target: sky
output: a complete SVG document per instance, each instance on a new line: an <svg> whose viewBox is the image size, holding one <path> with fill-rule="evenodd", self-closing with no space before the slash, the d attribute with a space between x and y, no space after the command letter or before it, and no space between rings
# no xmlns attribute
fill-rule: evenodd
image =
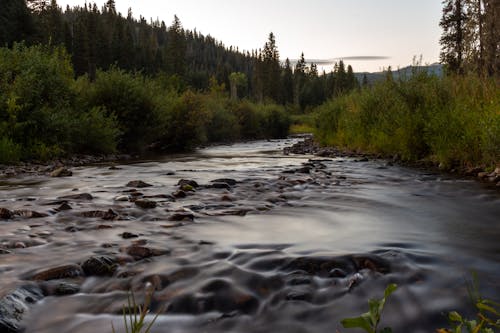
<svg viewBox="0 0 500 333"><path fill-rule="evenodd" d="M185 29L194 30L213 37L227 45L237 47L241 50L261 49L272 31L275 35L281 58L297 59L303 51L306 59L343 59L345 63L352 65L355 72L374 72L390 66L394 69L401 68L411 64L415 56L425 64L438 63L439 51L441 0L250 0L143 0L139 1L127 0L115 0L117 10L126 16L128 8L132 8L133 15L137 18L141 15L147 19L160 20L170 25L175 14L179 17ZM58 0L58 4L63 7L85 4L85 0ZM332 65L326 64L319 68L330 72ZM105 0L95 0L100 8Z"/></svg>

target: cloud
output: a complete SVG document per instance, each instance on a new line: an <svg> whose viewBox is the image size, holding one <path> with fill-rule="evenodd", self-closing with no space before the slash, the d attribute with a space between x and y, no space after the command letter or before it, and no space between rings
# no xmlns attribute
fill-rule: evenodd
<svg viewBox="0 0 500 333"><path fill-rule="evenodd" d="M307 64L308 63L313 63L319 65L328 65L333 64L341 60L346 61L346 60L351 61L369 61L386 60L391 58L387 56L348 56L346 57L341 57L329 59L306 59ZM298 61L298 59L291 59L290 62L295 65Z"/></svg>

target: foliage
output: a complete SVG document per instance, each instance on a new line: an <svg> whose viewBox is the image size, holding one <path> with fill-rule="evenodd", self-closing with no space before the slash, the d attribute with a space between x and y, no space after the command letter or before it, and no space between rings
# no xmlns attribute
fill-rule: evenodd
<svg viewBox="0 0 500 333"><path fill-rule="evenodd" d="M153 293L153 289L146 293L144 304L140 305L136 303L135 297L133 292L130 292L127 296L128 303L126 307L124 304L122 311L123 315L123 320L125 328L125 333L149 333L159 314L158 312L150 323L146 325L146 316L149 312L149 308L151 304ZM116 333L112 323L112 332Z"/></svg>
<svg viewBox="0 0 500 333"><path fill-rule="evenodd" d="M500 304L491 300L485 299L479 294L477 280L475 275L473 281L468 283L469 295L477 311L477 318L470 320L465 318L457 312L453 311L448 314L448 319L450 323L451 329L439 329L437 333L462 333L465 327L467 333L493 333L498 329L500 329Z"/></svg>
<svg viewBox="0 0 500 333"><path fill-rule="evenodd" d="M384 297L379 300L373 299L369 300L369 311L357 317L343 319L341 322L344 328L359 328L363 329L368 333L389 333L393 331L389 328L385 328L379 331L378 330L378 326L380 322L382 313L383 310L388 297L397 289L397 285L391 283L386 289L384 293Z"/></svg>
<svg viewBox="0 0 500 333"><path fill-rule="evenodd" d="M417 73L407 80L389 80L375 84L374 87L362 89L329 101L317 108L317 137L324 144L331 144L388 155L397 155L404 159L413 161L426 158L448 167L479 165L489 166L494 165L500 160L500 98L498 82L473 75L463 76L450 76L441 78L423 73Z"/></svg>
<svg viewBox="0 0 500 333"><path fill-rule="evenodd" d="M157 106L155 102L155 88L152 81L139 74L131 74L117 68L113 68L106 72L98 71L95 82L91 82L83 79L78 82L84 86L80 88L80 93L83 99L82 102L87 108L91 109L96 107L106 111L108 116L115 117L119 124L119 128L122 133L120 138L119 147L126 151L140 151L153 140L155 133L155 128L158 124Z"/></svg>

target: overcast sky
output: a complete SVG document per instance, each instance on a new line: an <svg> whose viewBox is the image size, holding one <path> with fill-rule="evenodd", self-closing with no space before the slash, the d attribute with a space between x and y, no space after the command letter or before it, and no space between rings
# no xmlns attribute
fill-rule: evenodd
<svg viewBox="0 0 500 333"><path fill-rule="evenodd" d="M176 13L184 27L191 30L196 29L205 35L209 34L222 42L227 46L238 46L241 51L262 48L270 31L275 33L281 58L297 59L303 51L307 59L321 59L344 58L346 63L351 64L356 72L367 71L377 71L390 65L395 69L411 64L414 56L422 56L424 64L438 62L440 29L438 25L441 14L441 0L250 0L143 0L139 1L127 0L115 0L117 8L125 17L128 9L131 8L135 17L143 16L148 19L158 19L170 25ZM58 0L59 5L64 6L83 5L86 0ZM349 57L367 57L376 56L375 60L353 60ZM105 0L99 0L95 2L101 7ZM325 66L327 72L332 66Z"/></svg>

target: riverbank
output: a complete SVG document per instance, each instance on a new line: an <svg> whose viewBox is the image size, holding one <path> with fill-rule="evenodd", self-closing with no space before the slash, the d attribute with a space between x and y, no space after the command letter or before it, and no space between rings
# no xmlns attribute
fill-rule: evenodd
<svg viewBox="0 0 500 333"><path fill-rule="evenodd" d="M319 157L326 157L330 158L339 157L348 157L356 159L357 161L380 160L385 160L389 166L396 164L407 167L414 168L421 170L428 170L434 172L443 173L460 178L474 179L484 184L490 188L497 189L500 193L500 166L493 170L487 171L481 167L457 167L449 169L444 167L437 162L426 159L414 161L404 161L398 154L394 155L387 155L368 153L355 150L344 149L336 147L330 147L321 145L318 141L314 139L313 135L308 135L304 140L284 149L284 154L315 155Z"/></svg>

